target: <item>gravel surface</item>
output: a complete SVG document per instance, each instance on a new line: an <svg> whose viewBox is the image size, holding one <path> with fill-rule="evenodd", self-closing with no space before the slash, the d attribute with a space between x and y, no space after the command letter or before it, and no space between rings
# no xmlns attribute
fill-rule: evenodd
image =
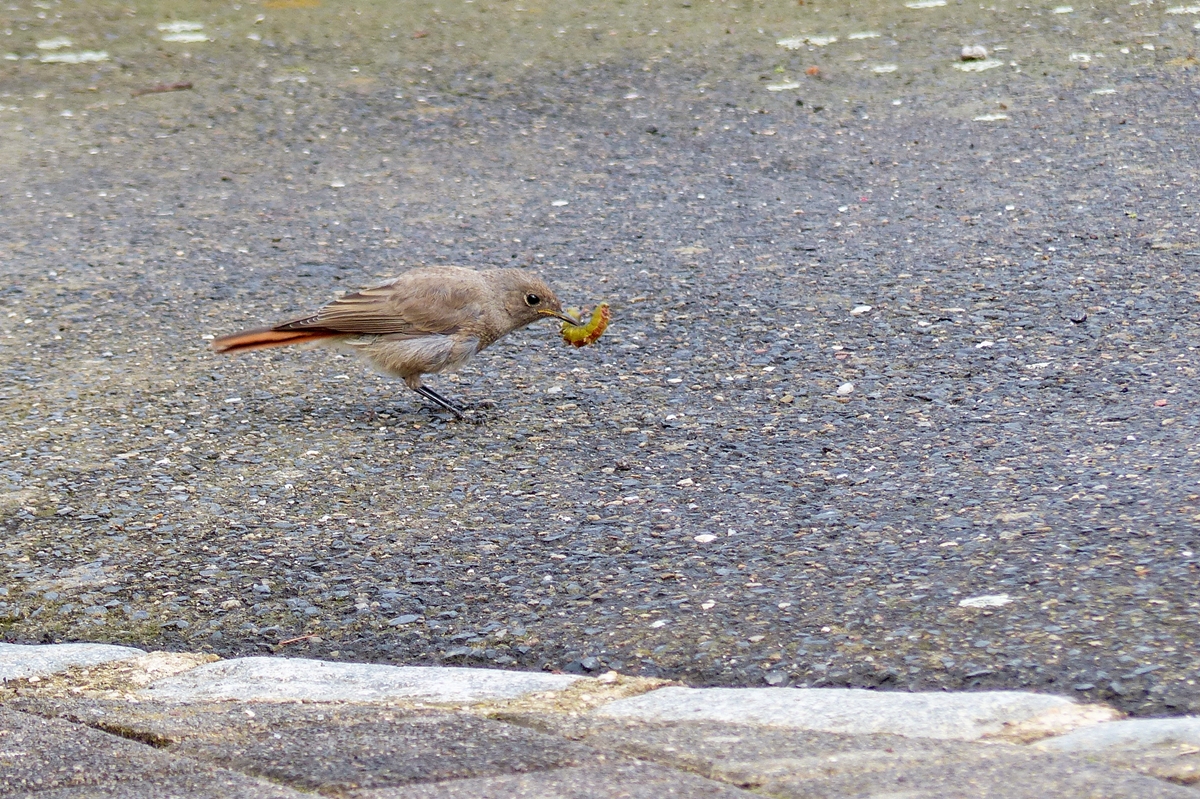
<svg viewBox="0 0 1200 799"><path fill-rule="evenodd" d="M1038 689L1106 702L1141 715L1200 711L1196 362L1198 113L1195 14L1114 3L1068 12L855 6L851 9L692 7L454 11L366 3L362 12L283 2L189 18L191 6L130 16L121 5L7 12L0 65L0 304L0 515L0 631L8 641L91 640L242 655L265 652L407 664L442 663L668 676L696 684ZM611 302L614 322L597 345L574 351L546 324L505 338L460 374L429 382L477 409L473 423L458 423L338 352L273 350L233 359L209 354L203 338L296 314L413 265L519 265L543 274L569 306ZM81 64L39 63L36 42L64 33L110 60ZM155 24L170 18L199 19L212 42L162 42ZM1003 63L980 74L955 69L962 44L990 47ZM777 38L837 34L840 42L786 49ZM179 81L192 90L130 94Z"/></svg>

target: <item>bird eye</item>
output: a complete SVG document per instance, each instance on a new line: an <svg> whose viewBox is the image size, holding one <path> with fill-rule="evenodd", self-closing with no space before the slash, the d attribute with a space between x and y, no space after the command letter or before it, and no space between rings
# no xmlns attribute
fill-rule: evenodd
<svg viewBox="0 0 1200 799"><path fill-rule="evenodd" d="M525 295L525 302L531 307L539 305L541 301L539 295L532 293Z"/></svg>

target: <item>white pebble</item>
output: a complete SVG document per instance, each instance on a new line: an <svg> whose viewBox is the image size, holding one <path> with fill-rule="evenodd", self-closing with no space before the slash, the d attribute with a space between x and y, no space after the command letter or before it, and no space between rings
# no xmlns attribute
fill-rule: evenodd
<svg viewBox="0 0 1200 799"><path fill-rule="evenodd" d="M984 60L975 60L964 63L956 64L955 68L961 71L968 72L982 72L991 69L1003 66L1004 62L997 59L988 59Z"/></svg>
<svg viewBox="0 0 1200 799"><path fill-rule="evenodd" d="M165 33L177 33L194 32L203 30L203 24L194 22L184 21L176 21L174 22L160 23L156 26L159 31Z"/></svg>
<svg viewBox="0 0 1200 799"><path fill-rule="evenodd" d="M959 607L976 608L999 607L1009 604L1012 600L1008 594L998 594L994 595L983 595L964 599L958 602Z"/></svg>
<svg viewBox="0 0 1200 799"><path fill-rule="evenodd" d="M852 394L855 390L855 385L852 383L846 383L838 387L836 393L841 396L846 396Z"/></svg>
<svg viewBox="0 0 1200 799"><path fill-rule="evenodd" d="M211 41L204 33L194 32L183 32L181 33L168 33L161 36L162 41L180 43L198 43Z"/></svg>

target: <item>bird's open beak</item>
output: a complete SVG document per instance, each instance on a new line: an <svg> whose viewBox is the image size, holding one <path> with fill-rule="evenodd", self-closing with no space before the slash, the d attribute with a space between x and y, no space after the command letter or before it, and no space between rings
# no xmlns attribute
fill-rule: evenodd
<svg viewBox="0 0 1200 799"><path fill-rule="evenodd" d="M564 313L548 309L541 309L537 312L541 315L559 319L573 325L578 326L582 324L580 321L575 319Z"/></svg>

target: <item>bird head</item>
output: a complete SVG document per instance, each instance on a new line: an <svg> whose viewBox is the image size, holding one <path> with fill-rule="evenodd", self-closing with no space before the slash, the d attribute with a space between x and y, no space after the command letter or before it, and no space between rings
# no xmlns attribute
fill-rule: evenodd
<svg viewBox="0 0 1200 799"><path fill-rule="evenodd" d="M503 300L508 316L515 322L517 327L522 327L545 317L551 317L575 324L579 323L564 312L560 301L552 289L541 279L523 270L504 270Z"/></svg>

